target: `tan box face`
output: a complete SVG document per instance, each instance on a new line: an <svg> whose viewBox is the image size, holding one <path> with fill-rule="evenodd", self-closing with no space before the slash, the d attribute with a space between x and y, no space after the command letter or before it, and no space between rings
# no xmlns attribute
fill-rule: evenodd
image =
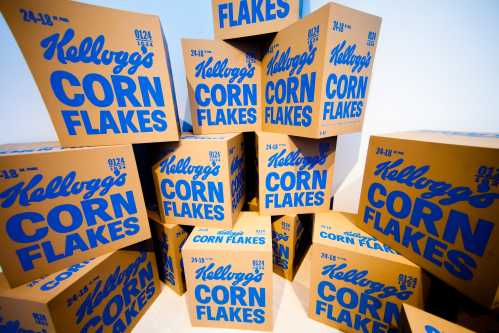
<svg viewBox="0 0 499 333"><path fill-rule="evenodd" d="M474 331L465 328L448 321L405 303L403 306L401 333L442 333L446 332L465 333L473 333Z"/></svg>
<svg viewBox="0 0 499 333"><path fill-rule="evenodd" d="M498 262L499 241L498 216L499 139L495 135L481 136L461 133L421 131L371 137L365 171L359 210L359 226L422 267L482 305L493 308L498 306L499 267Z"/></svg>
<svg viewBox="0 0 499 333"><path fill-rule="evenodd" d="M0 264L10 285L14 287L82 261L138 242L150 238L150 234L144 202L132 147L128 145L87 148L61 149L56 143L44 143L40 144L0 146L0 219L1 223L0 242L2 246L0 253Z"/></svg>
<svg viewBox="0 0 499 333"><path fill-rule="evenodd" d="M272 330L272 260L271 227L270 217L261 216L254 212L241 212L238 220L233 229L222 230L210 228L195 228L190 235L182 251L184 259L186 275L188 307L192 325L199 326L261 330Z"/></svg>
<svg viewBox="0 0 499 333"><path fill-rule="evenodd" d="M32 72L62 145L68 147L106 145L179 140L177 113L167 47L158 16L140 14L89 5L71 1L45 0L1 1L0 8Z"/></svg>
<svg viewBox="0 0 499 333"><path fill-rule="evenodd" d="M272 235L273 257L273 271L284 278L292 281L297 270L298 266L310 243L310 234L306 228L312 227L304 224L297 215L284 215L273 221L272 222Z"/></svg>
<svg viewBox="0 0 499 333"><path fill-rule="evenodd" d="M299 19L300 13L300 0L272 0L258 1L236 0L212 0L213 19L214 25L215 38L220 40L252 36L266 34L279 31L288 26Z"/></svg>
<svg viewBox="0 0 499 333"><path fill-rule="evenodd" d="M0 331L28 332L130 332L140 318L153 302L160 290L154 255L152 252L143 252L132 250L120 250L69 267L46 277L9 290L4 283L0 283Z"/></svg>
<svg viewBox="0 0 499 333"><path fill-rule="evenodd" d="M364 117L372 67L381 22L381 18L332 3L329 3L278 33L274 39L263 59L264 98L263 103L263 130L273 132L312 138L321 138L360 131Z"/></svg>
<svg viewBox="0 0 499 333"><path fill-rule="evenodd" d="M229 133L261 130L261 79L261 62L255 58L255 54L245 52L223 41L217 40L183 39L182 44L188 90L190 101L193 130L195 134Z"/></svg>
<svg viewBox="0 0 499 333"><path fill-rule="evenodd" d="M237 217L244 202L244 171L243 138L242 134L219 134L215 135L183 135L180 142L164 144L164 157L153 166L153 171L162 222L166 223L221 228L231 228Z"/></svg>
<svg viewBox="0 0 499 333"><path fill-rule="evenodd" d="M149 218L151 225L151 231L153 236L160 280L162 281L178 294L182 295L186 292L183 260L182 259L181 250L190 232L188 228L177 224L163 224L160 220L159 215L151 216L148 211Z"/></svg>
<svg viewBox="0 0 499 333"><path fill-rule="evenodd" d="M312 260L309 317L346 332L386 332L391 328L396 327L399 320L402 303L412 304L419 307L423 307L423 297L422 270L412 263L358 228L353 223L355 216L334 212L316 214L315 219L311 262Z"/></svg>
<svg viewBox="0 0 499 333"><path fill-rule="evenodd" d="M317 140L289 136L282 134L259 132L257 135L258 155L259 187L259 199L258 199L260 214L271 215L301 214L325 211L329 210L331 196L336 145L336 138L328 138Z"/></svg>

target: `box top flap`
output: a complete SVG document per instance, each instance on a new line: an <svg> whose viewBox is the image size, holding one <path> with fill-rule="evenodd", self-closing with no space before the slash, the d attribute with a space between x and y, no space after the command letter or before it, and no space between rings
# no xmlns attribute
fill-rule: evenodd
<svg viewBox="0 0 499 333"><path fill-rule="evenodd" d="M185 133L181 135L181 140L186 142L191 141L199 142L206 141L221 141L223 142L228 141L235 137L236 137L241 134L240 133L236 133L214 134L210 134L196 135L189 133Z"/></svg>
<svg viewBox="0 0 499 333"><path fill-rule="evenodd" d="M397 252L363 231L354 224L358 216L353 214L334 212L320 213L315 215L313 237L313 243L355 252L380 258L386 260L417 267L416 265L397 253Z"/></svg>
<svg viewBox="0 0 499 333"><path fill-rule="evenodd" d="M222 229L199 227L194 228L187 241L184 246L184 250L218 250L225 251L229 250L252 251L272 251L271 236L271 220L270 216L264 216L254 212L241 212L232 230L230 229Z"/></svg>
<svg viewBox="0 0 499 333"><path fill-rule="evenodd" d="M5 156L10 156L32 154L37 154L46 153L75 150L103 149L106 149L110 147L123 146L125 145L108 146L84 147L77 147L65 148L61 147L59 142L54 141L52 142L42 142L24 143L8 144L0 145L0 157Z"/></svg>
<svg viewBox="0 0 499 333"><path fill-rule="evenodd" d="M398 132L379 135L375 135L375 137L383 137L417 141L438 143L442 144L459 145L477 147L486 148L499 149L499 133L472 132L442 131L422 130L418 131Z"/></svg>

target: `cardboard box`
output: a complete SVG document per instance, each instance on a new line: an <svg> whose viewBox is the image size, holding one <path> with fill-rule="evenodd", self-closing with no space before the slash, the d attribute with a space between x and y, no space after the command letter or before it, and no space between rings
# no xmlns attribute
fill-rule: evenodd
<svg viewBox="0 0 499 333"><path fill-rule="evenodd" d="M150 252L131 250L121 250L78 263L56 273L13 289L8 289L4 276L0 274L0 332L6 332L130 332L158 295L160 290L158 275L156 270L154 254Z"/></svg>
<svg viewBox="0 0 499 333"><path fill-rule="evenodd" d="M153 166L154 179L160 208L161 222L166 223L221 228L231 228L241 209L245 199L244 182L244 167L243 138L241 134L193 135L185 134L179 143L165 143L162 148L164 157Z"/></svg>
<svg viewBox="0 0 499 333"><path fill-rule="evenodd" d="M499 136L470 133L419 131L371 137L364 176L359 212L359 226L399 252L406 257L454 287L475 301L489 308L497 308L499 304L499 268L498 264L499 242L498 213L499 183Z"/></svg>
<svg viewBox="0 0 499 333"><path fill-rule="evenodd" d="M261 216L254 212L241 212L238 220L233 229L194 228L182 250L186 273L188 307L192 325L223 328L233 328L259 330L272 330L272 263L271 224L270 217Z"/></svg>
<svg viewBox="0 0 499 333"><path fill-rule="evenodd" d="M399 255L393 250L362 231L353 224L357 216L335 212L315 214L313 241L311 250L312 272L310 291L310 301L309 314L311 318L346 332L387 332L397 327L400 317L401 306L405 302L422 308L424 300L423 292L424 288L422 270L410 261Z"/></svg>
<svg viewBox="0 0 499 333"><path fill-rule="evenodd" d="M439 333L443 332L464 333L471 333L475 332L456 324L436 316L417 308L407 304L403 304L403 308L401 326L401 333Z"/></svg>
<svg viewBox="0 0 499 333"><path fill-rule="evenodd" d="M50 0L43 1L29 0L1 1L0 8L29 66L51 118L61 144L67 147L109 145L146 142L177 141L179 137L176 103L167 47L158 16L139 14L70 1Z"/></svg>
<svg viewBox="0 0 499 333"><path fill-rule="evenodd" d="M293 281L296 272L311 242L311 231L312 223L306 223L297 215L285 215L279 217L272 221L272 234L273 256L273 272L288 280Z"/></svg>
<svg viewBox="0 0 499 333"><path fill-rule="evenodd" d="M212 0L212 4L214 28L215 38L222 40L266 34L279 31L288 26L299 19L301 9L299 0L271 0L259 1L233 0Z"/></svg>
<svg viewBox="0 0 499 333"><path fill-rule="evenodd" d="M254 52L242 50L226 42L218 40L182 39L182 45L188 91L190 101L193 130L194 134L207 134L245 132L261 130L262 93L261 88L261 61L257 60Z"/></svg>
<svg viewBox="0 0 499 333"><path fill-rule="evenodd" d="M48 143L0 146L0 219L1 223L0 242L2 246L0 253L0 264L10 285L14 287L90 258L101 255L150 238L150 231L134 155L130 145L63 149L56 143Z"/></svg>
<svg viewBox="0 0 499 333"><path fill-rule="evenodd" d="M158 269L160 280L162 281L179 295L183 295L186 291L185 284L184 267L181 252L181 250L191 230L187 227L176 224L162 224L158 213L148 211L156 256L158 264Z"/></svg>
<svg viewBox="0 0 499 333"><path fill-rule="evenodd" d="M263 131L274 132L312 138L320 138L361 131L366 108L368 91L381 21L381 18L330 2L277 34L263 59L264 94L263 107Z"/></svg>
<svg viewBox="0 0 499 333"><path fill-rule="evenodd" d="M282 134L259 132L257 136L259 183L259 204L260 214L271 215L278 215L301 214L328 211L332 194L332 185L336 146L336 138L328 138L317 140L289 136Z"/></svg>

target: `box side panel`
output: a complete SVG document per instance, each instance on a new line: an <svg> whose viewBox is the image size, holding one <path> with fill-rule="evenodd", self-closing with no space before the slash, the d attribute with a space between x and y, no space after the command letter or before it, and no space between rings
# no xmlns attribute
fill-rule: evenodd
<svg viewBox="0 0 499 333"><path fill-rule="evenodd" d="M322 72L326 39L327 22L328 12L327 7L323 7L278 33L266 53L263 60L264 91L263 112L264 121L263 126L264 131L314 138L318 137L318 128L319 122L318 111L321 83L323 76Z"/></svg>
<svg viewBox="0 0 499 333"><path fill-rule="evenodd" d="M200 136L190 140L184 140L176 144L170 144L170 149L166 151L162 160L155 165L154 171L157 191L160 202L159 205L161 213L162 221L166 223L198 226L223 227L232 223L230 211L226 212L226 207L230 207L229 168L227 154L227 140L222 136L218 139L214 139L209 136Z"/></svg>
<svg viewBox="0 0 499 333"><path fill-rule="evenodd" d="M403 303L419 305L422 296L418 287L421 282L421 270L413 266L408 266L353 252L333 248L318 244L313 244L312 270L311 301L309 312L311 317L333 327L352 332L361 331L360 322L370 331L374 331L378 329L386 330L397 326L400 318L400 310ZM373 307L365 306L370 303Z"/></svg>
<svg viewBox="0 0 499 333"><path fill-rule="evenodd" d="M317 140L295 137L289 137L284 134L271 134L259 135L259 172L260 184L259 209L261 214L270 215L300 214L321 212L328 211L330 205L336 146L336 138L328 138Z"/></svg>
<svg viewBox="0 0 499 333"><path fill-rule="evenodd" d="M105 332L130 332L140 318L153 302L160 292L159 279L153 252L146 252L123 250L116 252L105 261L52 301L50 305L54 318L58 318L56 325L57 332L79 332L86 329L101 330Z"/></svg>
<svg viewBox="0 0 499 333"><path fill-rule="evenodd" d="M0 332L27 332L40 333L55 332L53 322L47 304L34 302L20 299L4 297L0 297Z"/></svg>
<svg viewBox="0 0 499 333"><path fill-rule="evenodd" d="M272 330L272 251L258 252L241 252L233 251L228 253L222 250L191 250L184 249L183 254L185 262L187 290L187 301L192 326L268 330ZM229 272L242 273L241 278L237 280L225 278ZM224 277L210 274L218 269L225 271ZM232 317L228 315L233 311L241 312L241 316ZM222 298L216 295L224 295Z"/></svg>
<svg viewBox="0 0 499 333"><path fill-rule="evenodd" d="M261 92L261 61L256 58L257 47L250 47L246 49L239 48L234 45L218 40L183 39L182 44L193 126L194 134L229 133L261 130L262 90Z"/></svg>
<svg viewBox="0 0 499 333"><path fill-rule="evenodd" d="M127 143L153 142L178 140L178 130L173 93L171 89L172 81L167 66L167 58L161 26L158 17L65 1L43 1L20 0L15 2L3 2L2 12L25 58L42 96L61 144L66 147L112 145ZM123 54L130 55L125 59L116 56L106 58L105 54ZM39 22L34 13L47 13ZM91 48L102 52L89 53Z"/></svg>
<svg viewBox="0 0 499 333"><path fill-rule="evenodd" d="M498 170L499 150L378 137L372 137L370 142L359 209L359 227L422 267L484 306L492 307L499 279L499 269L496 264L499 240L499 230L497 226L498 188L488 175L488 170Z"/></svg>
<svg viewBox="0 0 499 333"><path fill-rule="evenodd" d="M0 254L0 263L11 286L17 286L45 275L55 272L77 263L150 238L150 232L141 187L131 145L109 147L100 147L85 149L71 149L41 154L17 155L2 158L2 167L16 171L15 177L0 180L0 191L3 197L0 210L4 232L0 234L0 240L4 247Z"/></svg>
<svg viewBox="0 0 499 333"><path fill-rule="evenodd" d="M366 109L368 93L372 78L371 74L374 60L381 22L381 18L333 3L330 7L330 14L327 26L327 46L325 51L324 68L325 75L322 81L320 106L318 111L320 119L320 137L324 137L348 133L357 132L361 130Z"/></svg>

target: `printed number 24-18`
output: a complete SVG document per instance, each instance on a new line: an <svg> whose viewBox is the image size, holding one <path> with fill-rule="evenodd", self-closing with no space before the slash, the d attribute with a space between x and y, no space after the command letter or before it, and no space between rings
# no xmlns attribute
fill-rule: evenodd
<svg viewBox="0 0 499 333"><path fill-rule="evenodd" d="M51 16L48 14L39 13L35 14L33 11L25 9L20 9L20 12L22 15L23 20L26 22L40 23L43 25L53 26L53 21Z"/></svg>

